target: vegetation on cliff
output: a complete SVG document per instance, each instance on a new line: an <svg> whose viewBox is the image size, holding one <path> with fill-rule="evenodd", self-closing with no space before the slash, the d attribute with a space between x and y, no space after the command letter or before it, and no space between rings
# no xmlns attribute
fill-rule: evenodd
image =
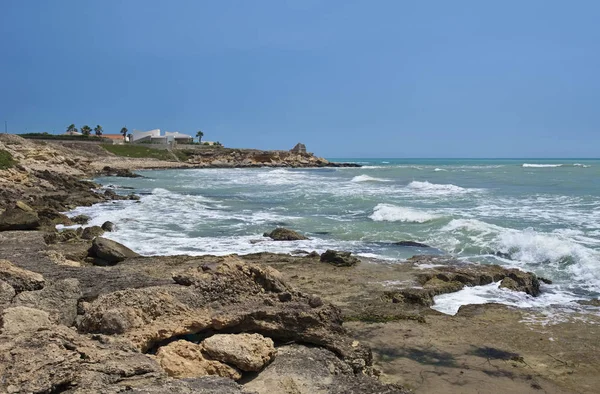
<svg viewBox="0 0 600 394"><path fill-rule="evenodd" d="M7 169L13 167L16 163L12 156L8 151L1 149L0 150L0 170L5 169Z"/></svg>

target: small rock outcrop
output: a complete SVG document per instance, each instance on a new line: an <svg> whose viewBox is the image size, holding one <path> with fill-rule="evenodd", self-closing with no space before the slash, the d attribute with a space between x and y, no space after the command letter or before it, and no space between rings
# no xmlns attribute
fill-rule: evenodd
<svg viewBox="0 0 600 394"><path fill-rule="evenodd" d="M14 265L6 260L0 260L0 279L8 284L18 293L24 291L38 290L43 288L45 284L45 279L41 274L23 269Z"/></svg>
<svg viewBox="0 0 600 394"><path fill-rule="evenodd" d="M290 152L300 154L306 154L307 152L307 150L305 144L299 143L298 142L290 151Z"/></svg>
<svg viewBox="0 0 600 394"><path fill-rule="evenodd" d="M49 314L47 312L36 309L23 306L18 306L5 309L2 314L1 319L1 332L5 335L10 335L19 334L25 332L34 332L41 328L45 328L50 326Z"/></svg>
<svg viewBox="0 0 600 394"><path fill-rule="evenodd" d="M93 240L92 247L92 254L96 257L105 261L112 265L118 263L128 258L137 257L140 255L125 246L117 242L101 237L97 237Z"/></svg>
<svg viewBox="0 0 600 394"><path fill-rule="evenodd" d="M90 221L90 217L86 215L80 214L82 215L78 215L72 218L71 219L72 222L78 224L84 225L88 223Z"/></svg>
<svg viewBox="0 0 600 394"><path fill-rule="evenodd" d="M213 359L232 365L244 371L260 371L276 356L276 350L272 340L259 334L217 334L208 338L202 342L203 350Z"/></svg>
<svg viewBox="0 0 600 394"><path fill-rule="evenodd" d="M91 226L83 229L81 236L82 239L91 240L99 236L103 235L105 231L99 226Z"/></svg>
<svg viewBox="0 0 600 394"><path fill-rule="evenodd" d="M347 252L331 250L328 250L322 254L321 253L320 260L321 262L325 262L336 266L343 267L348 267L353 266L359 263L360 261L358 258L351 255L351 252Z"/></svg>
<svg viewBox="0 0 600 394"><path fill-rule="evenodd" d="M397 246L408 247L415 247L426 248L430 248L430 246L419 242L411 241L398 241L400 242L396 242L393 244Z"/></svg>
<svg viewBox="0 0 600 394"><path fill-rule="evenodd" d="M235 380L239 380L241 376L240 372L228 365L222 363L218 361L205 358L202 352L202 346L196 344L185 340L179 340L159 348L156 354L157 361L166 372L170 376L178 378L190 378L213 375L229 378Z"/></svg>
<svg viewBox="0 0 600 394"><path fill-rule="evenodd" d="M276 241L285 241L304 240L308 240L308 238L292 230L284 228L277 228L269 233L264 233L263 236L268 237Z"/></svg>
<svg viewBox="0 0 600 394"><path fill-rule="evenodd" d="M0 216L0 231L27 230L36 230L40 225L40 219L37 213L31 208L22 202L18 202L12 207L5 210Z"/></svg>

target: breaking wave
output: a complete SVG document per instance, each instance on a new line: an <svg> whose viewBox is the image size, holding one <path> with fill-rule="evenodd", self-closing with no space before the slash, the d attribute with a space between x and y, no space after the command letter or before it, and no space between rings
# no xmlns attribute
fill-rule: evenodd
<svg viewBox="0 0 600 394"><path fill-rule="evenodd" d="M411 190L422 194L437 195L461 194L465 194L470 192L479 191L479 189L469 189L458 186L451 184L437 184L431 183L427 181L412 181L406 186Z"/></svg>
<svg viewBox="0 0 600 394"><path fill-rule="evenodd" d="M390 182L390 180L380 178L372 177L368 175L358 175L360 176L355 176L352 180L352 182Z"/></svg>
<svg viewBox="0 0 600 394"><path fill-rule="evenodd" d="M404 222L423 223L439 218L440 216L410 208L402 207L390 204L378 204L374 209L372 214L368 217L374 221Z"/></svg>
<svg viewBox="0 0 600 394"><path fill-rule="evenodd" d="M523 166L521 167L528 168L548 168L561 167L564 165L562 164L535 164L525 163L521 165Z"/></svg>

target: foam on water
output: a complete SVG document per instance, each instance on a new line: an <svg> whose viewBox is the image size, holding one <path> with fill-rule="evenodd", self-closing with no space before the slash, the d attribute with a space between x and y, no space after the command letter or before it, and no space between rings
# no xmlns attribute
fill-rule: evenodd
<svg viewBox="0 0 600 394"><path fill-rule="evenodd" d="M423 223L434 220L439 218L441 216L410 208L402 207L390 204L378 204L374 209L372 215L369 216L372 220L377 221L404 222Z"/></svg>
<svg viewBox="0 0 600 394"><path fill-rule="evenodd" d="M579 232L555 230L549 233L540 232L530 228L521 230L508 228L488 223L475 219L454 219L441 229L441 234L460 238L458 245L469 245L476 246L491 253L499 252L510 257L509 264L528 270L533 270L552 279L563 279L570 278L568 287L575 287L596 293L600 292L600 251L593 248L595 241L591 244L584 242L586 237L582 237ZM457 250L460 254L464 250Z"/></svg>
<svg viewBox="0 0 600 394"><path fill-rule="evenodd" d="M451 184L439 184L431 183L427 181L411 181L407 186L407 188L414 192L425 195L430 195L437 196L441 195L464 194L480 191L481 190L475 189L469 189L458 186Z"/></svg>
<svg viewBox="0 0 600 394"><path fill-rule="evenodd" d="M548 168L561 167L564 165L562 164L537 164L525 163L521 165L523 166L521 167L528 168Z"/></svg>
<svg viewBox="0 0 600 394"><path fill-rule="evenodd" d="M434 297L434 302L433 309L446 314L455 315L461 306L465 305L476 304L497 303L522 308L548 308L556 304L570 304L577 305L573 302L575 297L565 292L556 292L550 286L546 286L541 294L536 297L531 296L523 292L517 292L505 289L499 287L501 282L497 282L482 286L466 287L457 292L440 295Z"/></svg>
<svg viewBox="0 0 600 394"><path fill-rule="evenodd" d="M354 177L351 181L354 182L390 182L390 180L386 179L378 178L363 174L364 175L359 175Z"/></svg>

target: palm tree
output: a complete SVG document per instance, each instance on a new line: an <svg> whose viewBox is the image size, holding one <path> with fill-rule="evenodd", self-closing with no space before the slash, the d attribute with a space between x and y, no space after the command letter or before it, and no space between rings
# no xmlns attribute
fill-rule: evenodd
<svg viewBox="0 0 600 394"><path fill-rule="evenodd" d="M125 127L123 127L120 132L123 136L123 137L125 141L128 131L129 130ZM129 140L130 142L132 141L130 140Z"/></svg>
<svg viewBox="0 0 600 394"><path fill-rule="evenodd" d="M128 142L131 142L132 140L132 134L128 134L127 136L128 138Z"/></svg>
<svg viewBox="0 0 600 394"><path fill-rule="evenodd" d="M89 136L92 130L88 125L85 125L81 127L81 131L83 135L88 136Z"/></svg>
<svg viewBox="0 0 600 394"><path fill-rule="evenodd" d="M67 133L77 133L78 130L77 129L75 126L75 124L70 124L72 125L69 125L67 129Z"/></svg>
<svg viewBox="0 0 600 394"><path fill-rule="evenodd" d="M97 137L98 136L102 136L103 132L103 130L102 126L98 125L94 128L94 131Z"/></svg>
<svg viewBox="0 0 600 394"><path fill-rule="evenodd" d="M202 131L198 131L196 135L197 139L198 137L198 142L200 143L202 138L204 134Z"/></svg>

